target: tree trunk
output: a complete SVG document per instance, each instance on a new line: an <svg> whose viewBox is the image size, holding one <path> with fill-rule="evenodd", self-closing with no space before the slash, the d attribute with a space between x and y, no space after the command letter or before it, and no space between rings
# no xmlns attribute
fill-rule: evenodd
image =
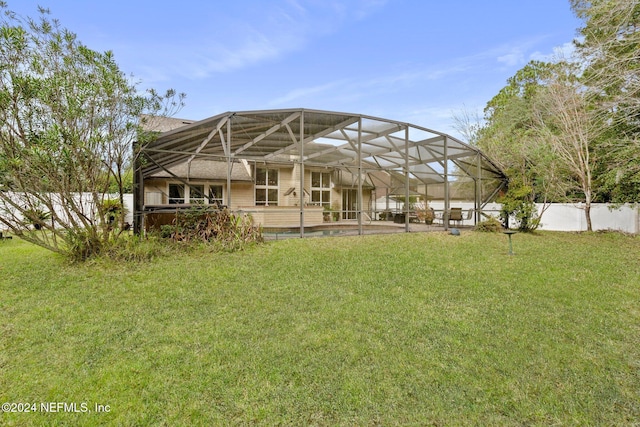
<svg viewBox="0 0 640 427"><path fill-rule="evenodd" d="M587 201L584 208L586 221L587 225L587 231L593 231L592 226L591 215L591 205L590 201Z"/></svg>

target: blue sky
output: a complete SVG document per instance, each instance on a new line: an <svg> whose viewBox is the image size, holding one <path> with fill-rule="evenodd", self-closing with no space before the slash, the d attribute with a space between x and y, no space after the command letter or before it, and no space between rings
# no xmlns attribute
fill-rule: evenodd
<svg viewBox="0 0 640 427"><path fill-rule="evenodd" d="M77 34L80 40L93 50L112 50L120 68L140 82L139 88L152 87L160 91L170 88L187 93L186 106L176 116L198 120L227 111L302 107L364 114L409 122L458 136L453 127L453 115L463 110L481 112L485 104L506 84L506 80L531 59L549 59L557 50L565 50L575 36L580 23L572 14L568 0L367 0L239 0L235 1L61 0L8 0L9 8L23 15L36 16L38 4L48 7L61 24Z"/></svg>

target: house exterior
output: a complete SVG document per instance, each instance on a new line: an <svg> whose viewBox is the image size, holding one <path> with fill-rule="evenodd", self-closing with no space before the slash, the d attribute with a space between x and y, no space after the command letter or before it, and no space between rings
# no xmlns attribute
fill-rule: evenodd
<svg viewBox="0 0 640 427"><path fill-rule="evenodd" d="M305 224L309 226L343 220L356 219L357 207L357 187L351 174L335 169L307 168L304 172L303 192L299 188L299 165L265 164L238 162L232 164L229 182L227 175L228 164L221 161L198 159L187 163L180 163L150 175L144 182L144 205L147 212L147 228L170 223L176 210L203 205L251 214L255 222L267 227L296 227L299 223L301 202L305 209ZM372 186L365 184L363 188L363 203L370 204Z"/></svg>
<svg viewBox="0 0 640 427"><path fill-rule="evenodd" d="M298 227L302 236L305 228L329 222L356 223L360 230L364 221L376 220L376 198L392 196L410 200L418 196L427 201L441 196L446 210L457 189L474 203L479 217L482 204L491 200L506 184L506 177L495 164L477 149L443 133L402 122L355 114L303 109L226 112L200 121L151 118L147 119L147 130L159 132L156 139L138 149L135 158L134 195L134 230L149 229L171 221L176 211L196 205L209 206L213 209L225 207L235 212L250 214L262 227ZM410 210L408 202L403 209Z"/></svg>

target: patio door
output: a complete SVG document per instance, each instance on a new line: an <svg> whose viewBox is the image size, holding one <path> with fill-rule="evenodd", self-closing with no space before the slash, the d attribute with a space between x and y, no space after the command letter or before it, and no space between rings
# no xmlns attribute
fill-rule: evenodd
<svg viewBox="0 0 640 427"><path fill-rule="evenodd" d="M342 189L342 219L357 219L357 190L353 189Z"/></svg>

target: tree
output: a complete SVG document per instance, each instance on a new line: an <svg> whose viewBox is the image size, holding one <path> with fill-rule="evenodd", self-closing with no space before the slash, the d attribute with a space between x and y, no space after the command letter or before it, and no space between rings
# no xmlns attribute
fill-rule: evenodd
<svg viewBox="0 0 640 427"><path fill-rule="evenodd" d="M575 63L559 59L551 63L531 62L509 79L507 85L487 105L485 112L485 126L478 131L478 146L496 161L510 177L509 191L503 198L506 216L526 217L531 202L584 201L588 229L592 228L590 214L591 203L595 201L624 203L640 201L640 55L640 4L635 0L571 0L572 8L586 23L580 30L583 37L577 44L579 54ZM536 224L527 220L519 224Z"/></svg>
<svg viewBox="0 0 640 427"><path fill-rule="evenodd" d="M585 62L583 82L588 89L588 93L600 116L597 120L608 125L608 132L598 148L601 161L597 167L598 175L596 180L605 201L624 202L638 202L640 197L640 57L637 53L640 49L640 4L635 0L571 0L572 7L577 16L584 20L584 26L579 30L584 39L578 43L578 51Z"/></svg>
<svg viewBox="0 0 640 427"><path fill-rule="evenodd" d="M530 204L535 201L543 203L580 200L585 203L585 213L588 231L592 229L590 213L591 205L595 197L594 174L598 164L595 151L609 127L601 119L579 76L579 64L559 60L553 63L531 62L508 81L509 85L490 101L486 110L488 127L481 132L480 146L502 163L510 178L510 189L504 198L505 206L505 215L509 214L518 218L520 227L534 228L540 222Z"/></svg>
<svg viewBox="0 0 640 427"><path fill-rule="evenodd" d="M122 205L132 144L138 137L141 114L167 114L181 106L184 95L169 91L163 96L152 90L144 94L138 93L137 88L119 69L111 52L98 53L78 42L75 34L62 27L58 21L49 17L49 10L39 8L39 19L23 18L8 10L5 2L0 2L0 9L4 12L0 25L0 222L22 238L51 250L82 258L96 253L124 228L124 212L121 208L117 228L105 218L113 213L113 206L105 201L112 198L110 190L116 189L116 197ZM39 222L39 230L35 230L28 214L42 211L48 216Z"/></svg>
<svg viewBox="0 0 640 427"><path fill-rule="evenodd" d="M477 145L503 169L509 178L509 191L501 198L508 208L503 213L503 219L514 216L518 221L518 227L523 231L535 229L540 222L534 203L538 202L543 204L541 216L552 201L556 200L564 190L558 177L562 173L555 156L541 147L533 129L535 121L533 106L536 95L544 86L553 74L558 72L555 64L536 61L532 61L507 80L507 85L493 98L488 102L485 111L485 124L478 132Z"/></svg>
<svg viewBox="0 0 640 427"><path fill-rule="evenodd" d="M460 133L466 142L471 145L476 145L477 143L479 132L482 127L482 118L477 111L470 111L465 105L459 112L453 112L452 117L454 121L453 128Z"/></svg>
<svg viewBox="0 0 640 427"><path fill-rule="evenodd" d="M579 51L587 64L584 83L604 97L600 99L606 108L616 107L619 119L636 121L640 110L640 58L637 53L640 48L640 4L635 0L571 0L572 7L577 16L585 21L585 25L579 30L584 39L578 43Z"/></svg>
<svg viewBox="0 0 640 427"><path fill-rule="evenodd" d="M573 65L560 63L568 70L566 74L558 73L537 93L534 103L534 130L539 146L548 148L566 173L559 177L568 195L575 195L584 202L584 208L588 231L592 231L591 206L594 196L594 173L597 163L594 148L607 126L598 120L598 115L589 101L584 88L572 71Z"/></svg>

